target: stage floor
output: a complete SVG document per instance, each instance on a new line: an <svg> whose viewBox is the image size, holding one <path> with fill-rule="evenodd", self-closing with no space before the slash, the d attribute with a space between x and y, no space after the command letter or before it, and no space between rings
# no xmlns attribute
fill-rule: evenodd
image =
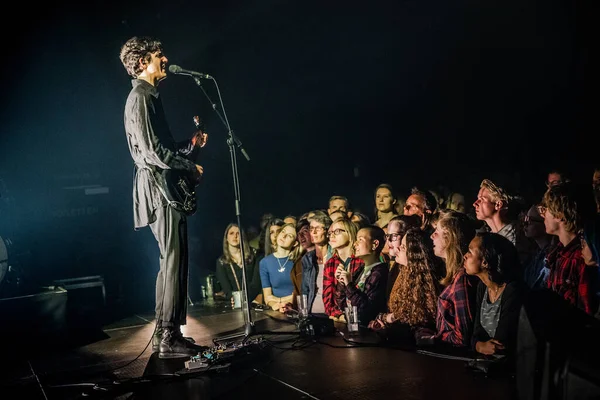
<svg viewBox="0 0 600 400"><path fill-rule="evenodd" d="M350 342L343 326L337 326L336 335L302 339L294 322L278 313L252 310L251 315L255 325L255 340L261 339L261 350L255 349L234 359L227 370L185 371L184 359L162 360L152 353L150 342L154 327L152 312L134 315L109 324L65 346L57 346L51 343L35 343L35 347L17 343L5 343L16 355L4 360L0 381L3 399L78 399L82 398L131 399L256 399L271 395L289 399L335 399L352 400L385 398L424 399L458 398L465 399L516 399L515 380L512 376L491 377L468 368L466 360L445 358L421 353L409 348L391 348L382 346L369 334L353 337ZM243 331L244 319L241 310L233 310L224 302L216 302L212 299L189 306L187 325L182 328L184 335L193 337L200 345L214 346L213 338L222 338L232 332Z"/></svg>

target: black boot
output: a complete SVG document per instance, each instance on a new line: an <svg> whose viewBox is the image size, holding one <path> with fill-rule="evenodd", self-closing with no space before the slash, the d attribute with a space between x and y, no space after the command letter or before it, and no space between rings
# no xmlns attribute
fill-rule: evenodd
<svg viewBox="0 0 600 400"><path fill-rule="evenodd" d="M164 329L166 329L161 326L157 326L155 330L152 340L152 352L158 352L159 350L160 343L162 339ZM191 343L195 343L195 341L193 338L184 336L183 338Z"/></svg>
<svg viewBox="0 0 600 400"><path fill-rule="evenodd" d="M209 347L199 346L184 339L178 328L172 327L164 327L161 341L159 345L159 358L163 359L168 358L179 358L195 356L203 352Z"/></svg>

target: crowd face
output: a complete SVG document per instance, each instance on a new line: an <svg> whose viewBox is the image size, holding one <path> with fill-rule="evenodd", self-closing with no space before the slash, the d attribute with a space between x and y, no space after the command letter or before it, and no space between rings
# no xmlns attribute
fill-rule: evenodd
<svg viewBox="0 0 600 400"><path fill-rule="evenodd" d="M310 225L310 230L311 240L313 244L323 245L327 243L327 233L323 224L311 220Z"/></svg>
<svg viewBox="0 0 600 400"><path fill-rule="evenodd" d="M296 239L297 239L296 232L294 228L290 226L287 226L280 230L277 236L277 244L281 249L291 250L297 242Z"/></svg>
<svg viewBox="0 0 600 400"><path fill-rule="evenodd" d="M589 266L598 266L598 260L595 260L591 249L588 245L587 241L586 240L582 238L581 240L582 252L582 256L586 265Z"/></svg>
<svg viewBox="0 0 600 400"><path fill-rule="evenodd" d="M420 196L415 194L411 194L406 201L404 208L404 215L417 215L423 218L424 212L424 199Z"/></svg>
<svg viewBox="0 0 600 400"><path fill-rule="evenodd" d="M406 266L408 264L407 255L407 248L406 241L407 243L406 234L402 239L399 246L397 255L396 256L396 261L398 264Z"/></svg>
<svg viewBox="0 0 600 400"><path fill-rule="evenodd" d="M400 233L400 223L396 221L391 221L388 225L386 237L386 242L388 249L388 253L391 258L395 258L397 256L401 242Z"/></svg>
<svg viewBox="0 0 600 400"><path fill-rule="evenodd" d="M299 243L303 249L306 249L312 246L313 242L311 240L311 234L310 229L308 225L304 225L298 232L298 235L297 233Z"/></svg>
<svg viewBox="0 0 600 400"><path fill-rule="evenodd" d="M329 242L330 246L334 249L339 249L349 245L350 243L350 238L348 233L345 229L343 223L339 222L334 222L331 226L328 232Z"/></svg>
<svg viewBox="0 0 600 400"><path fill-rule="evenodd" d="M544 235L546 231L544 220L539 214L537 210L537 207L533 206L528 211L523 221L524 225L524 233L526 237L531 238L538 238Z"/></svg>
<svg viewBox="0 0 600 400"><path fill-rule="evenodd" d="M447 244L446 236L445 232L439 223L437 223L435 230L431 236L433 242L434 250L435 255L444 259L446 258L446 253L448 242Z"/></svg>
<svg viewBox="0 0 600 400"><path fill-rule="evenodd" d="M451 197L447 206L447 208L455 210L464 213L466 210L465 203L465 199L463 195L459 193L454 193Z"/></svg>
<svg viewBox="0 0 600 400"><path fill-rule="evenodd" d="M393 195L389 189L385 188L379 188L376 193L375 200L376 207L379 212L390 212L394 211L394 207L395 201Z"/></svg>
<svg viewBox="0 0 600 400"><path fill-rule="evenodd" d="M484 271L483 264L483 259L482 255L481 246L482 242L480 237L474 237L470 243L468 252L464 255L464 267L467 274L472 275L476 275Z"/></svg>
<svg viewBox="0 0 600 400"><path fill-rule="evenodd" d="M551 187L559 184L562 182L562 178L560 174L556 173L549 173L547 177L547 179L546 183L547 187Z"/></svg>
<svg viewBox="0 0 600 400"><path fill-rule="evenodd" d="M371 237L368 229L360 229L357 234L357 238L355 244L354 242L355 254L357 256L363 256L374 253L375 248L376 244Z"/></svg>
<svg viewBox="0 0 600 400"><path fill-rule="evenodd" d="M496 202L492 201L492 196L487 188L480 188L478 193L477 200L472 204L475 209L476 216L478 220L485 220L491 218L496 212Z"/></svg>
<svg viewBox="0 0 600 400"><path fill-rule="evenodd" d="M281 229L281 226L276 225L272 225L269 229L270 233L270 240L272 244L275 244L277 240L277 237Z"/></svg>
<svg viewBox="0 0 600 400"><path fill-rule="evenodd" d="M545 227L546 234L547 233L553 235L558 235L559 232L561 219L552 214L548 209L545 209L544 212L543 220Z"/></svg>
<svg viewBox="0 0 600 400"><path fill-rule="evenodd" d="M238 227L236 226L232 226L229 230L227 234L227 241L229 246L234 247L239 247L240 245L240 232Z"/></svg>
<svg viewBox="0 0 600 400"><path fill-rule="evenodd" d="M342 211L343 213L347 213L348 211L348 205L346 201L341 199L336 199L332 201L331 201L329 205L328 214L330 215L335 211Z"/></svg>

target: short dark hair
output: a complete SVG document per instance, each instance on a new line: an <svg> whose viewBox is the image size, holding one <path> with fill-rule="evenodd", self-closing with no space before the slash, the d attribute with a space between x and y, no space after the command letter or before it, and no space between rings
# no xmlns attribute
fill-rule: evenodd
<svg viewBox="0 0 600 400"><path fill-rule="evenodd" d="M141 58L145 61L150 61L152 53L163 50L162 42L157 39L146 36L134 36L125 42L120 51L120 59L128 74L134 78L137 78L142 71L139 61Z"/></svg>
<svg viewBox="0 0 600 400"><path fill-rule="evenodd" d="M481 245L482 257L487 263L488 274L491 281L498 284L508 283L512 281L517 280L521 270L522 270L517 249L512 242L500 234L489 232L479 232L476 236L481 238Z"/></svg>
<svg viewBox="0 0 600 400"><path fill-rule="evenodd" d="M386 242L385 237L385 232L383 229L376 225L370 225L360 228L361 229L365 229L369 231L369 234L372 240L376 240L378 241L378 245L375 251L378 254L380 254L384 247Z"/></svg>
<svg viewBox="0 0 600 400"><path fill-rule="evenodd" d="M413 187L411 190L411 194L421 196L424 200L424 211L429 211L432 213L436 211L438 207L438 202L434 195L429 191L424 191L417 187Z"/></svg>

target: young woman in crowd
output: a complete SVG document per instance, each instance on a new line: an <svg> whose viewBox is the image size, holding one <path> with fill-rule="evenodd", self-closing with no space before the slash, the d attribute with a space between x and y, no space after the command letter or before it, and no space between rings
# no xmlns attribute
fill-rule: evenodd
<svg viewBox="0 0 600 400"><path fill-rule="evenodd" d="M473 319L475 311L476 290L479 279L466 273L463 267L463 259L468 250L468 245L476 234L474 222L464 213L449 209L440 212L432 237L435 255L445 260L446 273L440 282L444 288L439 296L437 304L436 329L435 337L442 342L457 346L469 347L471 343L471 335L473 327Z"/></svg>
<svg viewBox="0 0 600 400"><path fill-rule="evenodd" d="M496 233L485 232L477 234L472 240L464 260L464 266L467 274L478 277L481 281L477 289L476 308L472 341L473 347L477 352L485 355L502 354L513 354L516 347L518 320L525 293L525 286L520 277L522 271L516 247L506 238Z"/></svg>
<svg viewBox="0 0 600 400"><path fill-rule="evenodd" d="M384 183L376 187L374 199L375 203L375 220L374 225L378 226L384 229L387 227L389 221L394 217L398 215L395 208L396 198L391 185Z"/></svg>
<svg viewBox="0 0 600 400"><path fill-rule="evenodd" d="M406 233L402 240L396 262L400 264L400 271L392 289L388 303L388 312L379 315L369 323L369 328L378 331L384 330L390 336L414 337L423 328L431 330L435 329L435 322L438 296L440 291L439 283L440 275L440 260L434 254L432 241L428 235L418 228L411 228Z"/></svg>
<svg viewBox="0 0 600 400"><path fill-rule="evenodd" d="M331 247L334 253L332 257L325 263L323 281L323 301L326 314L335 320L339 319L342 313L336 302L336 298L341 295L342 290L337 287L338 282L335 276L338 265L343 265L344 269L350 273L353 280L359 276L364 266L364 261L354 256L354 244L356 240L357 228L356 224L346 218L342 217L334 221L329 228L327 235Z"/></svg>
<svg viewBox="0 0 600 400"><path fill-rule="evenodd" d="M286 303L293 303L293 284L291 278L291 270L295 261L299 258L302 250L297 239L296 229L294 224L284 224L277 236L277 246L276 251L260 260L259 269L265 303L274 310L277 310L282 312L286 310Z"/></svg>
<svg viewBox="0 0 600 400"><path fill-rule="evenodd" d="M262 299L260 279L254 251L249 245L245 235L242 242L238 225L234 223L230 223L225 230L223 241L223 254L217 259L215 275L224 293L226 299L230 299L233 303L233 291L242 291L243 283L242 256L242 245L243 248L246 273L248 296L251 302L262 303Z"/></svg>

